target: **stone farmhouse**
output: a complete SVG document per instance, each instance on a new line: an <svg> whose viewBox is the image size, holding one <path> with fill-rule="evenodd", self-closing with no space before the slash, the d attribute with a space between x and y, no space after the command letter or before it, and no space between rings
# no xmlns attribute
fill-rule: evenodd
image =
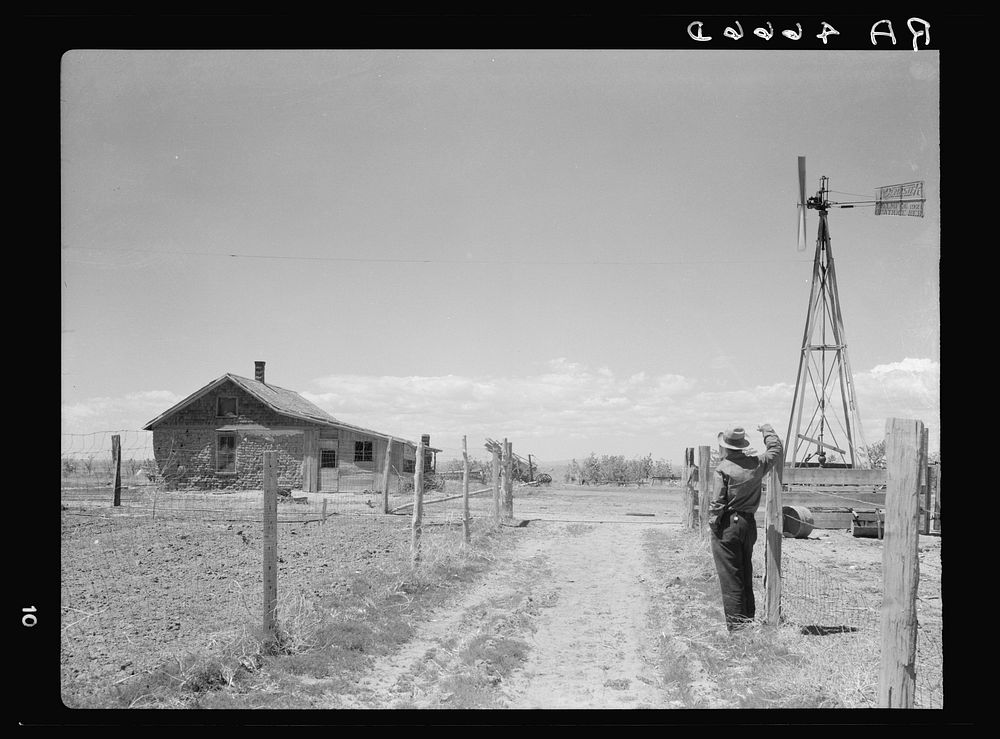
<svg viewBox="0 0 1000 739"><path fill-rule="evenodd" d="M381 489L387 445L392 440L390 465L393 477L414 473L417 447L413 441L344 423L293 391L265 382L265 362L256 361L254 379L227 373L199 389L149 422L144 429L153 433L154 454L161 476L173 487L209 490L224 489L262 489L262 451L277 451L279 485L309 492L343 492ZM429 447L429 436L422 436L425 448L424 471L435 472L437 449Z"/></svg>

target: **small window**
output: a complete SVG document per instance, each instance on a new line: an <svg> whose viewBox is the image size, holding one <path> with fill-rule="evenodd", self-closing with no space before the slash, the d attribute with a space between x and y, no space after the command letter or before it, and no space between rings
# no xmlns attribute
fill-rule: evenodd
<svg viewBox="0 0 1000 739"><path fill-rule="evenodd" d="M336 450L329 449L325 449L320 451L320 468L337 468L337 454Z"/></svg>
<svg viewBox="0 0 1000 739"><path fill-rule="evenodd" d="M369 462L373 461L373 446L371 441L355 441L355 451L354 462Z"/></svg>
<svg viewBox="0 0 1000 739"><path fill-rule="evenodd" d="M217 439L216 472L224 474L236 474L236 433L219 433Z"/></svg>
<svg viewBox="0 0 1000 739"><path fill-rule="evenodd" d="M403 473L415 473L415 459L403 459Z"/></svg>
<svg viewBox="0 0 1000 739"><path fill-rule="evenodd" d="M217 398L217 417L237 417L237 397L223 397L221 396Z"/></svg>

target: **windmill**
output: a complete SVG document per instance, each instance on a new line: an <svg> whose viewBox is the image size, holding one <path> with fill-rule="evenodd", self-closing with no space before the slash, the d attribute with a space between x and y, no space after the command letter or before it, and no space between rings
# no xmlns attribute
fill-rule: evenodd
<svg viewBox="0 0 1000 739"><path fill-rule="evenodd" d="M863 468L870 466L854 391L828 222L828 211L832 208L850 208L864 204L875 204L875 215L898 215L923 216L923 182L912 182L878 188L875 200L838 203L829 200L829 177L820 177L820 188L814 196L807 199L805 193L805 156L798 158L799 193L798 212L798 251L805 251L806 213L810 209L818 211L819 223L814 256L812 283L804 330L795 389L785 444L787 466L829 466ZM826 461L839 453L841 462Z"/></svg>

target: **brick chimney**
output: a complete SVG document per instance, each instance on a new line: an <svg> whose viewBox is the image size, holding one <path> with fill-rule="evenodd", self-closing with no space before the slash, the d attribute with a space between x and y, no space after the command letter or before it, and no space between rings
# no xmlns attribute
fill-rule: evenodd
<svg viewBox="0 0 1000 739"><path fill-rule="evenodd" d="M255 361L255 380L262 383L265 383L265 361Z"/></svg>

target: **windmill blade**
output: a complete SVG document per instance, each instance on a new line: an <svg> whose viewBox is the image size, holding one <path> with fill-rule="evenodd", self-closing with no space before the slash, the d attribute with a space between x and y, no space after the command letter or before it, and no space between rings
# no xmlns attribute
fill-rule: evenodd
<svg viewBox="0 0 1000 739"><path fill-rule="evenodd" d="M806 233L806 213L805 182L805 156L798 156L799 202L797 206L798 216L797 251L804 251L806 247L805 237Z"/></svg>

